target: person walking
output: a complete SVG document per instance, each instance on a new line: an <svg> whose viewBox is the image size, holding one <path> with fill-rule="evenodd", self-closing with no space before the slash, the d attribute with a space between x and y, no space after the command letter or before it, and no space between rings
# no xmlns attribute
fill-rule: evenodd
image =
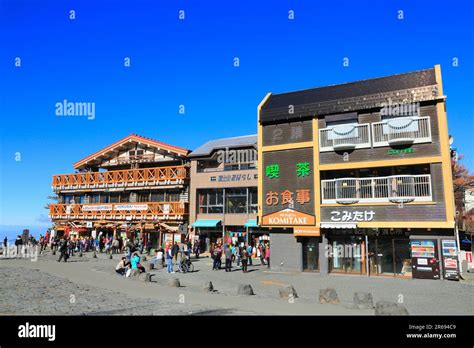
<svg viewBox="0 0 474 348"><path fill-rule="evenodd" d="M60 253L59 260L58 258L57 262L61 262L61 261L64 257L64 262L67 262L67 258L69 257L67 253L68 251L68 244L66 240L62 238L59 242L58 249L58 250Z"/></svg>
<svg viewBox="0 0 474 348"><path fill-rule="evenodd" d="M248 265L252 266L252 257L253 249L252 245L250 245L245 249L247 250L248 258Z"/></svg>
<svg viewBox="0 0 474 348"><path fill-rule="evenodd" d="M241 255L241 251L239 246L237 245L235 245L233 251L234 258L236 261L237 268L238 267L240 267Z"/></svg>
<svg viewBox="0 0 474 348"><path fill-rule="evenodd" d="M265 259L267 264L267 268L270 268L270 247L268 243L265 249Z"/></svg>
<svg viewBox="0 0 474 348"><path fill-rule="evenodd" d="M167 269L167 273L172 274L170 273L175 273L173 270L173 258L172 251L169 245L167 245L166 248L165 253L165 257Z"/></svg>
<svg viewBox="0 0 474 348"><path fill-rule="evenodd" d="M230 246L227 244L226 243L224 247L225 265L225 271L227 272L231 272L232 264L232 252Z"/></svg>
<svg viewBox="0 0 474 348"><path fill-rule="evenodd" d="M245 245L242 249L241 259L242 263L242 271L243 273L247 273L247 264L249 257L248 249Z"/></svg>
<svg viewBox="0 0 474 348"><path fill-rule="evenodd" d="M265 260L264 262L265 256L265 251L262 243L261 242L258 246L258 252L257 252L259 256L261 263L262 266L265 265Z"/></svg>
<svg viewBox="0 0 474 348"><path fill-rule="evenodd" d="M180 243L179 248L177 253L176 262L178 266L178 272L182 272L182 265L183 257L185 256L184 245L185 245L184 243Z"/></svg>
<svg viewBox="0 0 474 348"><path fill-rule="evenodd" d="M194 243L194 247L193 248L196 259L200 258L199 257L200 252L200 248L199 241L195 241Z"/></svg>
<svg viewBox="0 0 474 348"><path fill-rule="evenodd" d="M15 241L15 245L17 249L17 255L21 254L20 253L21 246L23 245L23 241L21 235L18 235Z"/></svg>

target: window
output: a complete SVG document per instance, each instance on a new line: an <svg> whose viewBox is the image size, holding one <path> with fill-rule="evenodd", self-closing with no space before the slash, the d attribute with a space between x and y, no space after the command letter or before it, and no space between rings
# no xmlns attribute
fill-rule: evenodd
<svg viewBox="0 0 474 348"><path fill-rule="evenodd" d="M119 201L119 194L117 193L110 193L109 196L109 202L107 203L118 203Z"/></svg>
<svg viewBox="0 0 474 348"><path fill-rule="evenodd" d="M198 190L197 197L198 195L198 205L197 209L200 214L214 214L223 213L223 189L210 189L208 190Z"/></svg>
<svg viewBox="0 0 474 348"><path fill-rule="evenodd" d="M94 193L93 195L92 193L91 202L92 203L100 203L100 194L96 193Z"/></svg>
<svg viewBox="0 0 474 348"><path fill-rule="evenodd" d="M163 202L165 199L164 192L152 192L151 195L151 202Z"/></svg>
<svg viewBox="0 0 474 348"><path fill-rule="evenodd" d="M257 213L258 211L258 199L257 188L253 187L251 188L249 188L249 197L248 195L249 201L248 205L249 209L249 213Z"/></svg>
<svg viewBox="0 0 474 348"><path fill-rule="evenodd" d="M247 213L247 195L246 188L238 189L226 189L226 213L233 214L242 214Z"/></svg>

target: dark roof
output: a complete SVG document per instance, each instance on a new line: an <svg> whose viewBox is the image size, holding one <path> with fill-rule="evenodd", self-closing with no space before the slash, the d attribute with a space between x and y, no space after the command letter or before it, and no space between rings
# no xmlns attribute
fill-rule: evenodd
<svg viewBox="0 0 474 348"><path fill-rule="evenodd" d="M435 68L429 69L389 76L315 88L279 94L271 95L262 108L260 114L260 123L302 118L311 116L359 110L376 106L380 100L386 101L386 94L401 95L393 93L423 88L420 92L424 99L437 96L436 83ZM288 110L290 105L294 105L294 113L290 114ZM408 93L400 93L406 97ZM363 98L369 96L372 98Z"/></svg>
<svg viewBox="0 0 474 348"><path fill-rule="evenodd" d="M211 155L213 151L220 149L230 148L230 149L234 148L251 147L251 146L256 147L257 145L257 135L247 135L245 136L217 139L209 141L199 147L188 155L188 157L203 157Z"/></svg>

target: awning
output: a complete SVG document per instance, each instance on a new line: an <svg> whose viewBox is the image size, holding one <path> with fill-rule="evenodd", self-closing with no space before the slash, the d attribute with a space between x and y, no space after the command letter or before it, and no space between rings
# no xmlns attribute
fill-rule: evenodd
<svg viewBox="0 0 474 348"><path fill-rule="evenodd" d="M192 225L194 227L216 227L221 221L222 220L214 219L198 219L200 220L196 220Z"/></svg>
<svg viewBox="0 0 474 348"><path fill-rule="evenodd" d="M258 227L257 220L255 219L249 219L244 225L244 227Z"/></svg>
<svg viewBox="0 0 474 348"><path fill-rule="evenodd" d="M356 223L344 222L321 222L320 225L321 228L326 228L345 229L354 229L358 226L357 225Z"/></svg>

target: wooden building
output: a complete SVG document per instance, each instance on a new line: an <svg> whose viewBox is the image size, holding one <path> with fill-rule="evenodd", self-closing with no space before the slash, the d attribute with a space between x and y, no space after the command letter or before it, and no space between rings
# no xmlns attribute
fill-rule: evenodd
<svg viewBox="0 0 474 348"><path fill-rule="evenodd" d="M386 275L402 277L450 278L455 272L454 204L446 109L439 65L433 68L414 72L281 94L268 93L258 108L259 164L259 224L272 230L272 268L370 275Z"/></svg>
<svg viewBox="0 0 474 348"><path fill-rule="evenodd" d="M53 221L55 230L77 235L82 234L97 236L99 231L106 233L133 239L140 235L149 243L154 246L166 241L172 241L184 237L187 231L189 180L188 150L134 134L132 134L92 154L74 164L75 173L69 174L53 175L52 189L58 196L58 204L50 204L50 217Z"/></svg>

